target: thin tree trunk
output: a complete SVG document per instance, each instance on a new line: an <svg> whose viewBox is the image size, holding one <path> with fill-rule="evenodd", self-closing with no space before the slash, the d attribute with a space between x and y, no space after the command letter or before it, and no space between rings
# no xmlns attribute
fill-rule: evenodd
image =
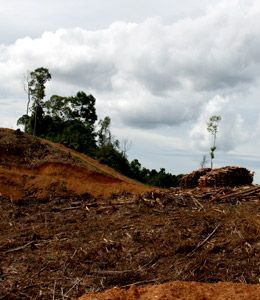
<svg viewBox="0 0 260 300"><path fill-rule="evenodd" d="M213 145L212 149L214 150L211 150L211 169L213 169L213 162L214 152L216 148L216 133L215 131L213 138Z"/></svg>
<svg viewBox="0 0 260 300"><path fill-rule="evenodd" d="M29 106L31 98L30 97L30 92L28 91L27 93L28 97L27 108L26 113L28 116L29 110Z"/></svg>
<svg viewBox="0 0 260 300"><path fill-rule="evenodd" d="M36 129L37 115L37 110L38 106L36 106L35 111L35 115L34 126L33 135L34 137L36 133Z"/></svg>

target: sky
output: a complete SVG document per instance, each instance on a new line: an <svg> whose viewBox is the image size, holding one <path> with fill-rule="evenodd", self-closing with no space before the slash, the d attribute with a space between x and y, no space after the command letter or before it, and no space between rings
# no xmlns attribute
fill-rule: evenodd
<svg viewBox="0 0 260 300"><path fill-rule="evenodd" d="M207 122L212 115L220 115L222 119L219 123L217 138L217 148L214 166L239 165L255 172L255 182L260 184L260 100L260 2L256 0L197 1L187 0L109 0L54 0L12 0L0 1L0 127L17 128L16 121L26 110L26 94L24 90L24 79L28 73L39 67L47 67L52 75L52 80L46 86L47 98L54 94L67 96L74 95L81 90L96 97L96 107L99 118L110 116L112 120L112 134L121 141L126 139L132 143L128 153L129 160L137 158L144 167L158 169L163 168L174 174L187 173L199 168L203 155L208 155L212 142L212 137L207 130Z"/></svg>

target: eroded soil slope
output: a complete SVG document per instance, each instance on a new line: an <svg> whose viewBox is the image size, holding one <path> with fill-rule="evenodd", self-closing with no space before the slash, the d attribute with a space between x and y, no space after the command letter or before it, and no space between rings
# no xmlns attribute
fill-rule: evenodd
<svg viewBox="0 0 260 300"><path fill-rule="evenodd" d="M72 194L42 198L26 197L16 201L6 197L0 197L0 299L75 299L89 292L100 292L115 287L128 288L132 285L157 284L173 281L191 281L215 283L220 281L253 284L259 283L260 273L260 243L259 239L260 229L260 186L247 186L237 189L205 189L157 191L136 195L127 195L106 199L86 195L76 196ZM106 299L136 299L115 297Z"/></svg>
<svg viewBox="0 0 260 300"><path fill-rule="evenodd" d="M30 196L41 198L48 196L72 194L72 193L79 194L89 193L95 196L106 196L115 193L120 193L123 191L134 191L145 190L144 186L123 176L107 166L100 164L86 155L80 154L61 145L56 144L25 134L20 131L16 131L9 129L0 129L0 193L13 199L17 199Z"/></svg>

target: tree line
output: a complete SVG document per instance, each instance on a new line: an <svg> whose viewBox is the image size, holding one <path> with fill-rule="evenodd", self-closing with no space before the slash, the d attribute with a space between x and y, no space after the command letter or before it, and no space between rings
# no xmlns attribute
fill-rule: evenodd
<svg viewBox="0 0 260 300"><path fill-rule="evenodd" d="M70 148L89 155L102 163L106 164L127 176L146 184L167 188L179 186L182 175L175 175L167 173L163 167L158 171L154 169L150 170L146 168L142 167L141 163L136 159L129 161L127 155L127 138L122 145L112 134L110 128L111 124L111 120L108 115L103 119L98 119L95 106L96 100L93 95L87 95L84 91L79 91L73 96L67 96L53 95L47 100L45 100L45 94L46 84L52 77L48 69L42 67L36 69L29 74L25 82L25 89L28 98L27 102L26 113L18 119L17 124L23 126L25 132L55 142L63 144Z"/></svg>

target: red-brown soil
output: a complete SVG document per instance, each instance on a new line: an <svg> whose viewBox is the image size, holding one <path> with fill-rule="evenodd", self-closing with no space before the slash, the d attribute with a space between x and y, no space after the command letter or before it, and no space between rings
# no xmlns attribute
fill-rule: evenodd
<svg viewBox="0 0 260 300"><path fill-rule="evenodd" d="M106 292L108 296L93 296L89 299L167 299L176 283L186 296L178 299L197 299L187 297L187 289L190 289L190 296L198 294L198 299L207 299L215 286L206 287L198 283L230 282L248 284L258 284L260 279L260 186L246 186L238 188L177 189L152 191L85 156L57 145L9 130L0 130L0 299L75 299L87 293L100 292L116 287L122 288L118 295L111 296L116 290ZM219 284L218 292L228 296L210 299L257 299L258 285L239 285ZM126 291L133 285L152 284L150 292L133 287ZM242 290L246 291L246 297L234 298L233 294ZM140 298L141 293L149 298ZM169 282L165 287L158 285Z"/></svg>
<svg viewBox="0 0 260 300"><path fill-rule="evenodd" d="M77 195L87 193L96 196L108 196L112 194L125 192L129 191L136 192L149 189L141 184L124 176L110 168L100 163L86 155L76 152L61 145L52 143L20 132L9 129L0 129L0 194L10 196L13 200L29 196L43 198L52 194L58 195L63 195L75 193Z"/></svg>
<svg viewBox="0 0 260 300"><path fill-rule="evenodd" d="M220 283L212 284L193 282L181 282L177 281L158 285L149 285L145 287L140 287L133 286L127 290L115 288L99 294L95 293L91 293L80 298L80 300L139 300L154 300L152 299L161 300L228 300L256 300L260 299L260 285L251 285L228 283Z"/></svg>

